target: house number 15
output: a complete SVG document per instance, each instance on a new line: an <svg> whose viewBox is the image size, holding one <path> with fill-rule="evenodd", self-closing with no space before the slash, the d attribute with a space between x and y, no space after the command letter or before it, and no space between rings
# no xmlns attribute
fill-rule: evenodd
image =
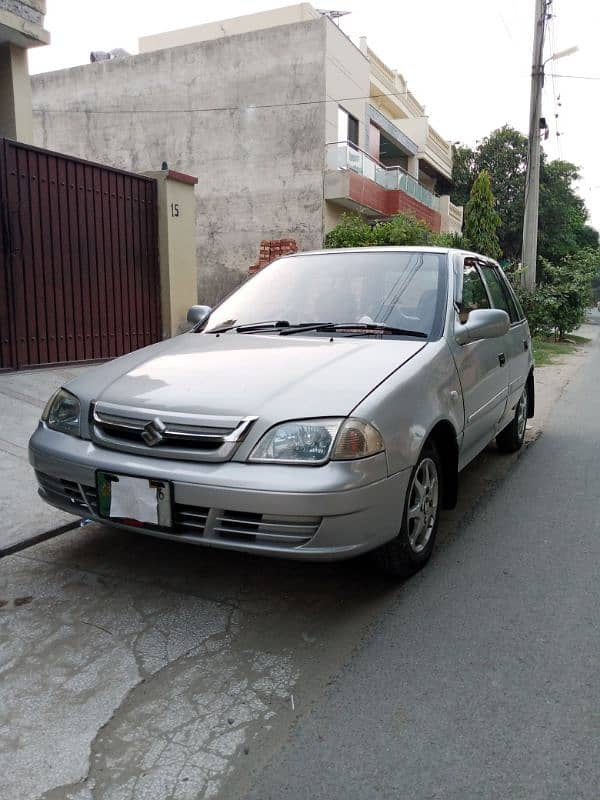
<svg viewBox="0 0 600 800"><path fill-rule="evenodd" d="M171 216L174 217L178 217L180 213L179 210L179 204L177 203L171 203L170 207L171 211Z"/></svg>

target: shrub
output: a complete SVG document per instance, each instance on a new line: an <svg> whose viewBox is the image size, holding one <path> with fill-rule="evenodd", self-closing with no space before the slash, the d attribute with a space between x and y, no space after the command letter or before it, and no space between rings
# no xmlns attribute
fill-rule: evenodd
<svg viewBox="0 0 600 800"><path fill-rule="evenodd" d="M388 221L377 223L373 230L376 244L383 246L427 245L431 243L432 233L425 222L409 214L396 214Z"/></svg>
<svg viewBox="0 0 600 800"><path fill-rule="evenodd" d="M425 222L410 214L398 213L388 220L370 225L357 214L349 214L345 213L339 224L328 233L325 238L325 248L337 248L371 246L440 246L444 247L469 248L469 243L461 234L439 233L431 231Z"/></svg>
<svg viewBox="0 0 600 800"><path fill-rule="evenodd" d="M344 213L339 224L326 234L325 243L325 248L342 248L367 246L375 244L373 233L373 228L367 223L357 214L352 214Z"/></svg>
<svg viewBox="0 0 600 800"><path fill-rule="evenodd" d="M569 333L575 330L584 321L586 308L590 306L592 282L600 267L600 251L590 248L568 256L557 265L540 258L540 273L542 279L534 291L527 291L521 285L521 270L509 266L507 273L515 288L529 322L532 334L546 336L552 335L561 340Z"/></svg>

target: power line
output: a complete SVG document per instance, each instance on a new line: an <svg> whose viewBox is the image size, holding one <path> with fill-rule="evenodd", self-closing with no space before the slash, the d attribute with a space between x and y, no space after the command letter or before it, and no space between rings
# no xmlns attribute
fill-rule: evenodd
<svg viewBox="0 0 600 800"><path fill-rule="evenodd" d="M85 113L104 114L127 113L192 113L238 111L245 111L261 109L270 109L294 107L332 103L336 104L358 100L373 100L385 97L398 97L411 95L410 90L399 92L391 92L372 95L289 102L233 106L226 106L195 108L187 108L129 109L117 108L113 109L51 108L38 107L34 111L46 113ZM427 119L429 115L419 115L409 119Z"/></svg>
<svg viewBox="0 0 600 800"><path fill-rule="evenodd" d="M556 73L555 77L560 78L574 79L589 80L600 80L600 76L577 75L557 74Z"/></svg>
<svg viewBox="0 0 600 800"><path fill-rule="evenodd" d="M499 7L496 8L497 12L501 20L508 38L512 41L514 41L513 38L512 34L502 13Z"/></svg>

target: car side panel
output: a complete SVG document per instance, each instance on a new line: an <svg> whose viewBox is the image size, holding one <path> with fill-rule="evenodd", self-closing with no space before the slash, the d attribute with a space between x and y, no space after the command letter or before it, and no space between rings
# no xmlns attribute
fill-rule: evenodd
<svg viewBox="0 0 600 800"><path fill-rule="evenodd" d="M517 405L533 363L531 348L531 338L527 321L523 318L518 318L519 306L513 291L502 269L494 262L490 262L484 272L483 278L488 290L493 307L508 311L512 321L509 330L505 337L505 352L508 369L508 398L504 416L501 422L501 428L512 420ZM493 291L494 277L501 288L504 300L499 300L497 292Z"/></svg>
<svg viewBox="0 0 600 800"><path fill-rule="evenodd" d="M508 357L502 366L500 357L505 351L506 345L505 336L493 339L481 340L461 346L453 340L450 344L461 384L465 413L464 433L459 460L459 468L463 467L483 449L494 437L500 428L507 407L508 385Z"/></svg>
<svg viewBox="0 0 600 800"><path fill-rule="evenodd" d="M506 352L509 370L508 400L505 417L507 423L512 419L516 406L523 391L532 364L531 341L527 322L525 320L512 325L506 337Z"/></svg>
<svg viewBox="0 0 600 800"><path fill-rule="evenodd" d="M464 423L464 413L460 383L452 355L445 339L430 343L399 370L380 385L353 410L352 415L372 423L379 429L384 438L390 475L414 465L425 441L434 426L441 420L449 421L454 428L459 441Z"/></svg>

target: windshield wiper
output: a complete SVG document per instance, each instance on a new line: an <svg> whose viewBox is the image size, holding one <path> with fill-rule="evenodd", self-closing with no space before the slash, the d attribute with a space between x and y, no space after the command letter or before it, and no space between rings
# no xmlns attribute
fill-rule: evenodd
<svg viewBox="0 0 600 800"><path fill-rule="evenodd" d="M210 329L205 333L220 333L232 330L242 333L274 329L285 328L291 326L288 320L270 320L268 321L264 321L239 325L231 324L227 324Z"/></svg>
<svg viewBox="0 0 600 800"><path fill-rule="evenodd" d="M311 324L286 327L285 329L280 331L280 335L290 335L310 331L356 331L360 334L381 333L410 336L417 338L428 338L428 334L421 331L417 331L389 326L383 323L313 323Z"/></svg>

